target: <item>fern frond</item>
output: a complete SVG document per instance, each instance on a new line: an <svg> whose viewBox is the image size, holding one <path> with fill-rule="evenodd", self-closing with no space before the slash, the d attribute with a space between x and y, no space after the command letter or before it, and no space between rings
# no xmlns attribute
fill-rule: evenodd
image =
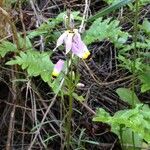
<svg viewBox="0 0 150 150"><path fill-rule="evenodd" d="M4 41L0 43L0 56L3 57L9 52L16 52L17 50L16 46L12 43L8 41Z"/></svg>
<svg viewBox="0 0 150 150"><path fill-rule="evenodd" d="M110 41L115 44L116 47L118 47L125 43L126 42L129 35L127 32L125 32L121 31L121 27L119 27L119 21L117 20L113 20L110 18L103 20L101 19L103 18L97 18L99 19L95 20L89 29L89 30L86 31L86 36L85 34L84 40L86 44L90 44L94 42L101 41L105 39L109 40Z"/></svg>
<svg viewBox="0 0 150 150"><path fill-rule="evenodd" d="M36 76L40 75L45 82L48 82L49 81L51 77L51 73L53 69L54 65L50 60L49 57L49 53L46 52L42 53L35 51L28 51L24 52L20 52L19 56L16 56L14 60L11 60L6 63L8 65L13 65L17 64L20 65L23 70L26 69L28 73L29 76Z"/></svg>
<svg viewBox="0 0 150 150"><path fill-rule="evenodd" d="M23 70L27 70L28 76L32 77L41 76L41 77L43 81L48 83L48 84L52 89L55 92L53 93L57 93L60 89L58 88L61 82L64 77L64 75L63 70L57 78L53 80L52 77L52 73L54 66L54 65L50 59L50 53L46 52L43 52L41 53L37 51L30 50L25 52L20 52L19 56L16 56L14 60L11 60L6 63L8 65L20 65ZM66 65L65 63L64 70L65 70Z"/></svg>
<svg viewBox="0 0 150 150"><path fill-rule="evenodd" d="M145 42L138 42L137 41L136 46L138 49L147 50L145 49L149 50L150 48L150 40L148 39L146 39ZM125 45L125 47L121 49L120 48L119 54L123 54L132 50L135 48L134 43L133 43L129 45Z"/></svg>

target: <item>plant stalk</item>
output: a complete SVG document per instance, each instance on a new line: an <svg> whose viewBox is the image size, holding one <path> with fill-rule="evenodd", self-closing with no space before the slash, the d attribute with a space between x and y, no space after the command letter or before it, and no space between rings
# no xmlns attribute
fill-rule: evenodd
<svg viewBox="0 0 150 150"><path fill-rule="evenodd" d="M134 27L133 40L134 44L133 59L133 65L132 70L133 74L132 89L132 106L135 107L135 101L134 92L135 88L136 76L136 71L135 73L136 69L136 64L137 50L137 44L138 30L138 15L139 11L138 4L138 0L135 0L135 12ZM134 132L132 132L132 136L133 148L135 150L136 148L135 143L135 139Z"/></svg>
<svg viewBox="0 0 150 150"><path fill-rule="evenodd" d="M68 110L69 108L68 113L67 117L68 115L67 120L67 133L66 137L67 145L66 146L67 150L70 150L70 146L71 136L71 123L72 125L71 120L73 109L73 94L72 96L73 88L73 77L72 62L72 54L71 57L69 61L70 61L70 71L69 82L68 86L69 92L69 107Z"/></svg>
<svg viewBox="0 0 150 150"><path fill-rule="evenodd" d="M124 150L123 141L122 135L123 133L123 128L120 124L120 130L119 131L121 144L122 150Z"/></svg>

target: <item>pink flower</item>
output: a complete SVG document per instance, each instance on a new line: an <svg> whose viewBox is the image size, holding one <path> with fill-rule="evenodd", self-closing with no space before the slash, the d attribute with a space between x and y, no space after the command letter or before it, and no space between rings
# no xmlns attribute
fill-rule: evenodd
<svg viewBox="0 0 150 150"><path fill-rule="evenodd" d="M57 77L60 73L62 70L64 65L64 61L60 59L55 65L53 70L52 75L53 77Z"/></svg>
<svg viewBox="0 0 150 150"><path fill-rule="evenodd" d="M75 32L72 43L72 52L79 57L83 59L85 59L89 57L90 53L88 49L87 48L87 47L82 40L80 34L79 35L78 30L74 29L75 31L73 32Z"/></svg>
<svg viewBox="0 0 150 150"><path fill-rule="evenodd" d="M73 54L74 54L83 59L85 59L89 57L90 53L88 49L87 48L87 47L82 40L80 35L77 29L73 29L73 31L69 30L65 31L58 39L57 42L56 47L55 49L64 43L65 44L66 54L71 50Z"/></svg>
<svg viewBox="0 0 150 150"><path fill-rule="evenodd" d="M64 43L65 45L66 54L70 52L71 50L72 52L72 53L79 57L83 59L87 59L90 55L90 53L88 49L87 48L87 47L82 40L80 35L77 29L73 29L73 31L69 30L66 31L58 38L56 46L54 50ZM53 70L52 75L53 77L57 77L60 73L63 68L64 64L64 61L60 59L55 65Z"/></svg>

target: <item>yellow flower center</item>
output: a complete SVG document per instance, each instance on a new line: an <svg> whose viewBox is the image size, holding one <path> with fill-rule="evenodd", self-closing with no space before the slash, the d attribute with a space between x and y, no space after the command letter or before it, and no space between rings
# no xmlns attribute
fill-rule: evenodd
<svg viewBox="0 0 150 150"><path fill-rule="evenodd" d="M87 51L83 54L82 59L87 59L90 54L90 53L91 52Z"/></svg>
<svg viewBox="0 0 150 150"><path fill-rule="evenodd" d="M75 32L71 30L67 30L65 31L69 34L74 34Z"/></svg>
<svg viewBox="0 0 150 150"><path fill-rule="evenodd" d="M52 73L52 76L57 77L59 74L55 69Z"/></svg>

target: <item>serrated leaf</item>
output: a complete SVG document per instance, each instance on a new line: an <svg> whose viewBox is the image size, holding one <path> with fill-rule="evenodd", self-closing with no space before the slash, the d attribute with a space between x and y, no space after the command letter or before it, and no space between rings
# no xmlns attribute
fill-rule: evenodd
<svg viewBox="0 0 150 150"><path fill-rule="evenodd" d="M32 49L32 44L29 38L28 37L27 35L25 38L21 37L20 33L19 35L18 33L18 38L19 48L21 49L28 50L32 50L33 48Z"/></svg>
<svg viewBox="0 0 150 150"><path fill-rule="evenodd" d="M41 53L36 51L28 51L24 52L20 52L20 55L15 57L15 60L8 61L6 64L9 65L14 65L16 64L21 65L22 70L23 69L27 69L27 71L30 77L31 76L36 76L41 75L41 77L45 80L43 81L48 81L47 77L43 74L51 74L53 69L54 65L49 58L50 54L50 53L45 52ZM50 78L49 79L50 81Z"/></svg>
<svg viewBox="0 0 150 150"><path fill-rule="evenodd" d="M17 50L16 45L8 41L2 41L0 44L0 56L3 57L9 52L17 52Z"/></svg>
<svg viewBox="0 0 150 150"><path fill-rule="evenodd" d="M138 42L136 43L136 47L139 49L144 49L142 50L146 49L150 49L150 40L146 39L145 42ZM133 43L129 45L125 45L121 50L120 48L119 54L125 54L125 53L130 51L133 50L135 46L134 47L134 43Z"/></svg>
<svg viewBox="0 0 150 150"><path fill-rule="evenodd" d="M137 134L147 142L150 143L150 109L145 109L145 108L142 103L139 105L138 103L134 109L130 109L118 111L118 112L113 115L115 116L111 116L103 109L98 109L96 115L93 119L93 121L95 121L107 123L111 125L111 130L119 136L120 136L119 131L121 126L123 130L125 130L129 128L133 132ZM145 114L145 113L147 113L148 119Z"/></svg>
<svg viewBox="0 0 150 150"><path fill-rule="evenodd" d="M134 73L139 74L137 73L143 72L144 66L141 58L135 58L135 60L130 59L125 57L122 55L118 55L118 60L122 61L120 66L125 68L129 70L131 72L133 72L133 67L134 69Z"/></svg>
<svg viewBox="0 0 150 150"><path fill-rule="evenodd" d="M37 36L40 36L47 33L48 31L45 30L47 29L43 29L43 30L39 28L39 29L32 31L28 34L28 37L31 39ZM47 25L43 26L46 28L48 26L49 27L48 23Z"/></svg>
<svg viewBox="0 0 150 150"><path fill-rule="evenodd" d="M6 61L6 65L14 65L18 62L15 60L11 60L7 62Z"/></svg>
<svg viewBox="0 0 150 150"><path fill-rule="evenodd" d="M102 18L97 18L99 19L96 19L90 27L89 30L86 31L85 34L84 40L86 44L91 44L91 43L107 39L108 40L115 44L116 47L119 47L126 42L126 41L129 36L130 35L126 32L121 31L121 27L119 27L119 21L117 20L112 20L112 18L107 18L109 19L102 20Z"/></svg>
<svg viewBox="0 0 150 150"><path fill-rule="evenodd" d="M55 93L59 92L60 88L58 88L60 85L60 83L64 75L62 74L58 76L55 80L51 80L51 76L53 69L54 65L49 58L50 57L50 53L45 52L41 53L37 51L28 51L24 52L20 52L20 56L16 56L14 60L9 61L5 64L9 65L13 65L17 64L21 66L22 69L26 69L29 76L36 76L40 75L43 80L44 81L48 83L51 87Z"/></svg>
<svg viewBox="0 0 150 150"><path fill-rule="evenodd" d="M141 103L140 102L138 98L135 93L135 92L132 91L126 88L118 88L116 91L117 94L119 95L120 99L128 103L134 107L133 105L133 101L134 99L134 103L139 104L137 103Z"/></svg>

